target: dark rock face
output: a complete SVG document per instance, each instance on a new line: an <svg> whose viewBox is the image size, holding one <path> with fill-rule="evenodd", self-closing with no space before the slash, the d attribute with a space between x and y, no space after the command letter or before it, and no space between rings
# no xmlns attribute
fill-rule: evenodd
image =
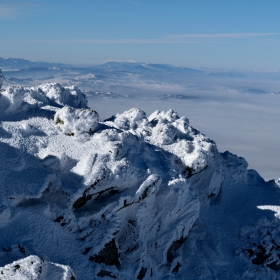
<svg viewBox="0 0 280 280"><path fill-rule="evenodd" d="M145 267L141 267L141 268L137 277L137 279L141 279L140 280L144 278L146 274L147 270L147 268Z"/></svg>
<svg viewBox="0 0 280 280"><path fill-rule="evenodd" d="M187 238L182 236L179 240L174 241L170 247L169 248L167 252L167 260L168 262L172 262L172 261L174 257L175 252L183 245Z"/></svg>
<svg viewBox="0 0 280 280"><path fill-rule="evenodd" d="M176 266L173 268L172 273L177 273L182 265L178 262L177 262Z"/></svg>
<svg viewBox="0 0 280 280"><path fill-rule="evenodd" d="M117 279L117 278L112 272L105 270L103 270L103 269L99 271L97 275L98 276L102 278L105 277L109 277L113 279Z"/></svg>
<svg viewBox="0 0 280 280"><path fill-rule="evenodd" d="M246 243L242 249L242 254L251 261L252 264L264 267L267 267L275 271L280 271L280 242L279 244L280 236L280 227L278 223L272 222L268 223L265 219L261 219L256 224L241 231L241 239Z"/></svg>
<svg viewBox="0 0 280 280"><path fill-rule="evenodd" d="M107 243L103 249L97 254L93 256L90 257L89 260L100 264L103 263L107 265L113 265L117 267L120 267L119 254L118 249L116 245L115 239L113 239L108 243Z"/></svg>

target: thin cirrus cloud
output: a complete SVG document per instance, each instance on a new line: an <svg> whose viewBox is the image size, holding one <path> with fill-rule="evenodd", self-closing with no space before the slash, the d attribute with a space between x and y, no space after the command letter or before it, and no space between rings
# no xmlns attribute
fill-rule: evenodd
<svg viewBox="0 0 280 280"><path fill-rule="evenodd" d="M242 38L261 37L271 36L280 35L277 33L222 33L220 34L191 34L173 35L169 36L169 38L179 39L190 38L196 38L207 39L211 38L215 39L226 38Z"/></svg>
<svg viewBox="0 0 280 280"><path fill-rule="evenodd" d="M280 33L223 33L219 34L192 34L170 35L165 37L159 38L135 38L103 39L94 38L92 39L81 39L59 40L33 40L37 42L52 43L61 43L94 44L164 44L168 43L172 44L181 43L189 43L206 42L210 40L220 40L241 39L245 39L267 37L275 37L280 35Z"/></svg>

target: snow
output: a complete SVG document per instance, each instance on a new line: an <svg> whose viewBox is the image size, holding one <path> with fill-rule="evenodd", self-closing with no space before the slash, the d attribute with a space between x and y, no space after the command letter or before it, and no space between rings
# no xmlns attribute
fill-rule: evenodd
<svg viewBox="0 0 280 280"><path fill-rule="evenodd" d="M89 133L94 131L98 124L99 117L96 111L89 109L77 109L69 106L65 106L57 111L54 117L55 123L59 129L61 131L65 134L71 136L75 136L79 135L83 133Z"/></svg>
<svg viewBox="0 0 280 280"><path fill-rule="evenodd" d="M59 84L55 83L50 83L48 84L44 84L36 88L30 88L37 91L45 93L46 97L58 104L61 105L68 105L77 108L86 108L87 106L87 101L85 95L76 86L64 87Z"/></svg>
<svg viewBox="0 0 280 280"><path fill-rule="evenodd" d="M23 112L26 112L32 109L40 108L47 105L59 106L68 105L77 108L87 108L87 101L86 97L78 88L74 86L68 87L64 87L59 84L52 83L50 84L44 84L40 86L36 87L24 88L20 86L15 86L9 87L5 90L1 92L0 99L0 105L1 113L12 114Z"/></svg>
<svg viewBox="0 0 280 280"><path fill-rule="evenodd" d="M1 279L100 279L247 279L277 279L279 258L277 248L272 249L273 242L279 239L279 220L274 216L274 212L279 213L280 190L277 181L265 182L254 170L247 170L248 165L245 159L227 152L220 154L215 143L190 125L189 120L173 111L156 111L149 116L140 108L133 108L100 123L97 111L87 108L87 98L77 87L63 87L58 84L47 84L32 88L10 87L1 92L0 139L0 249ZM266 261L259 261L259 246L264 243ZM269 238L265 233L267 228L276 230ZM254 241L247 240L247 234L254 236ZM255 254L248 257L249 248Z"/></svg>
<svg viewBox="0 0 280 280"><path fill-rule="evenodd" d="M259 208L257 209L265 210L269 210L275 212L275 217L279 219L280 219L280 206L276 205L261 205L257 207Z"/></svg>
<svg viewBox="0 0 280 280"><path fill-rule="evenodd" d="M69 266L56 264L54 263L48 262L42 259L37 256L32 255L14 262L3 267L0 267L1 279L8 280L34 280L39 279L46 280L50 279L63 280L71 280L75 279L73 270Z"/></svg>
<svg viewBox="0 0 280 280"><path fill-rule="evenodd" d="M162 181L160 177L154 174L152 174L141 184L139 188L136 192L134 201L137 202L142 200L149 196L150 196L158 191L158 188Z"/></svg>

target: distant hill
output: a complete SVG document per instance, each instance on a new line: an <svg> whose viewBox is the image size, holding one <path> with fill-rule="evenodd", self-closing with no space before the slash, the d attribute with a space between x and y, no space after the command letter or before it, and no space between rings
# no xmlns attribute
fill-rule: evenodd
<svg viewBox="0 0 280 280"><path fill-rule="evenodd" d="M17 58L1 58L0 56L0 67L4 69L15 69L34 68L48 68L59 67L68 68L72 66L64 64L56 63L51 63L39 61L30 61L25 59Z"/></svg>

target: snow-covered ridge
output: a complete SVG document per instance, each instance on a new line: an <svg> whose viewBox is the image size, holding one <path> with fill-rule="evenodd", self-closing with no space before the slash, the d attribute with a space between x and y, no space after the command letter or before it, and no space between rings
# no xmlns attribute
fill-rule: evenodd
<svg viewBox="0 0 280 280"><path fill-rule="evenodd" d="M0 121L0 237L0 272L11 268L18 278L21 272L29 279L37 279L43 258L49 270L62 269L55 279L157 279L245 279L251 276L255 279L275 279L280 268L280 259L277 255L278 249L270 249L278 236L278 227L266 244L266 238L256 236L253 243L242 238L260 228L252 225L258 222L262 226L262 233L267 228L271 232L271 223L277 224L273 213L265 215L273 222L263 223L257 221L263 216L269 205L276 205L280 197L279 186L274 182L265 183L255 171L247 170L247 161L228 152L220 154L214 142L192 127L186 117L181 117L174 111L156 111L147 117L143 110L135 108L116 115L103 122L99 122L98 113L88 108L86 97L77 87L63 87L58 84L47 84L32 88L12 87L1 92L0 99L1 108ZM35 263L25 272L17 266L27 262L31 260ZM250 230L243 230L246 225L250 226ZM10 279L1 274L0 279Z"/></svg>
<svg viewBox="0 0 280 280"><path fill-rule="evenodd" d="M67 105L78 108L87 108L87 100L85 95L75 86L68 87L64 87L56 83L50 84L44 84L40 86L36 87L24 88L20 86L15 86L9 87L1 92L0 99L0 108L2 113L12 114L22 112L26 112L31 109L37 109L46 105L59 106Z"/></svg>

